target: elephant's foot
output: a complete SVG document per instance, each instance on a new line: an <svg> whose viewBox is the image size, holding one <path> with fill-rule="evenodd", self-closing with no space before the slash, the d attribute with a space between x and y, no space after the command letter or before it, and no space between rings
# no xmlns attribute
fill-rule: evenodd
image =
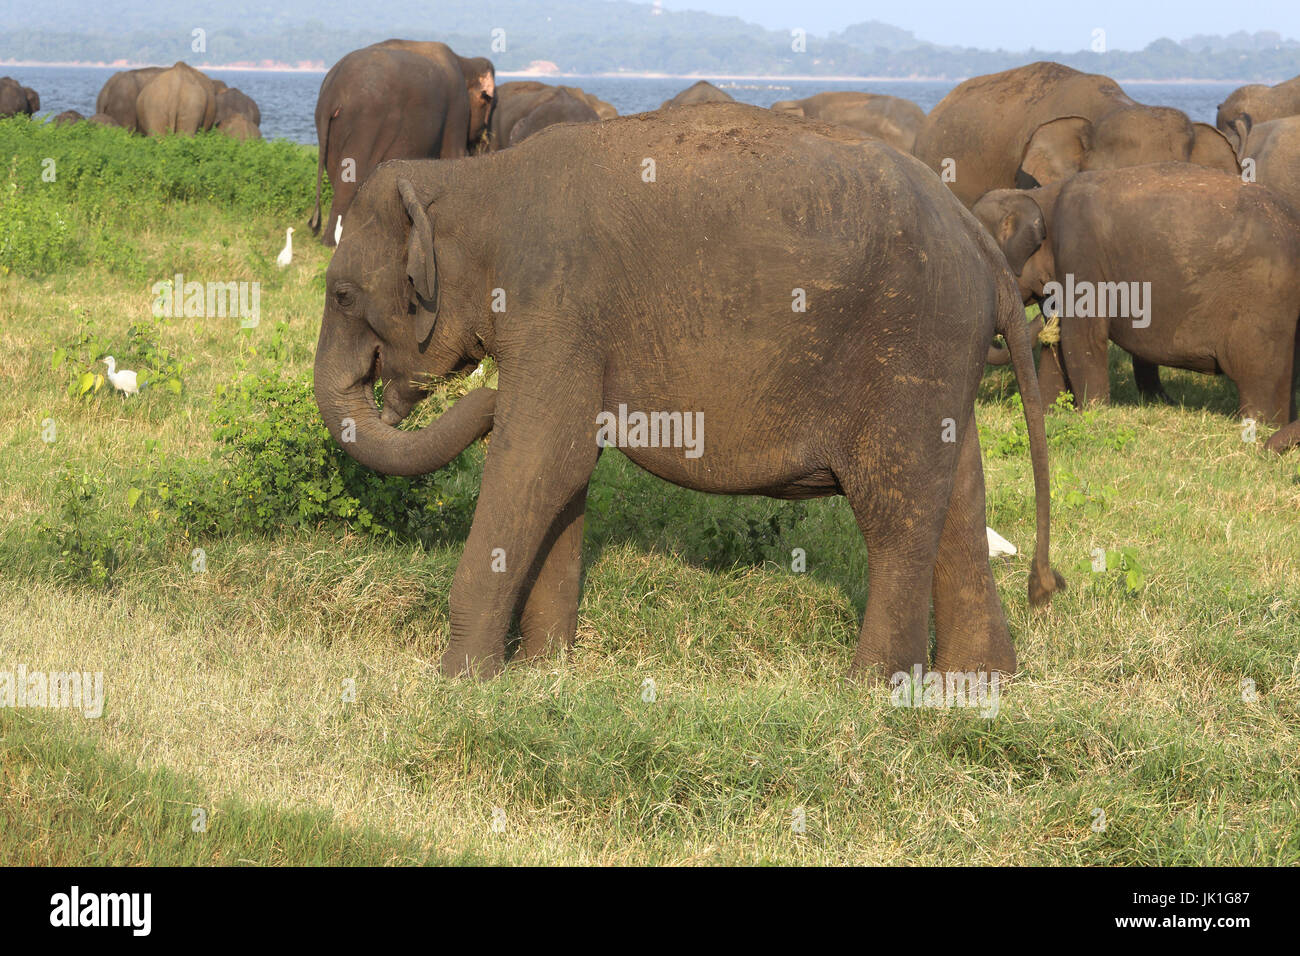
<svg viewBox="0 0 1300 956"><path fill-rule="evenodd" d="M494 677L501 672L504 665L504 645L498 653L468 651L464 645L453 641L452 645L444 652L439 665L440 673L446 677L455 678L467 677L472 679L483 680Z"/></svg>
<svg viewBox="0 0 1300 956"><path fill-rule="evenodd" d="M1294 421L1274 433L1265 444L1266 450L1279 454L1284 453L1293 447L1300 444L1300 421Z"/></svg>
<svg viewBox="0 0 1300 956"><path fill-rule="evenodd" d="M1012 676L1018 668L1017 657L1008 628L999 610L997 621L965 621L955 633L944 634L936 650L934 669L944 673L973 673L990 675L996 671L1004 677Z"/></svg>

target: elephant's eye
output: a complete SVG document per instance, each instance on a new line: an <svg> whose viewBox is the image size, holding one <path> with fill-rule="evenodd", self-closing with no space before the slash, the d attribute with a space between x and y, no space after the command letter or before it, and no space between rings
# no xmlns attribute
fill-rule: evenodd
<svg viewBox="0 0 1300 956"><path fill-rule="evenodd" d="M355 293L349 288L345 287L337 288L334 294L335 301L340 308L345 309L350 309L355 302Z"/></svg>

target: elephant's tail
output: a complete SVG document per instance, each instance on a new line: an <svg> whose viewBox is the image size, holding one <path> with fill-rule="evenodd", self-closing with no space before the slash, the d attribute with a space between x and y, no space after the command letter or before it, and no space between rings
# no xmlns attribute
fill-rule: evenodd
<svg viewBox="0 0 1300 956"><path fill-rule="evenodd" d="M1031 606L1049 603L1052 592L1066 588L1066 580L1050 565L1050 493L1047 442L1041 393L1037 381L1029 323L1025 321L1023 304L1014 283L1008 274L1000 286L998 316L995 326L1006 342L1021 395L1028 433L1036 499L1036 541L1029 581L1029 599Z"/></svg>
<svg viewBox="0 0 1300 956"><path fill-rule="evenodd" d="M323 129L318 125L318 159L316 179L315 200L314 212L309 222L309 226L313 233L319 233L321 222L321 189L325 158L329 139L329 131L332 120L338 111L336 109L325 121Z"/></svg>

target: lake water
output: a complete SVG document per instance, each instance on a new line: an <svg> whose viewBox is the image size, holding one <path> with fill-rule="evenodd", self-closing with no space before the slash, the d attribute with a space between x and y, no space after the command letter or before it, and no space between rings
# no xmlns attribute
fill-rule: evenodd
<svg viewBox="0 0 1300 956"><path fill-rule="evenodd" d="M243 90L258 103L262 113L262 133L268 139L280 137L302 143L315 144L313 121L315 102L324 73L239 70L206 70L211 75ZM773 79L769 80L716 80L712 81L739 101L766 107L779 100L805 97L824 90L857 90L907 97L928 112L956 83L944 81L846 81ZM39 92L43 108L41 115L53 115L71 108L91 116L99 89L118 68L82 67L0 67L0 74L12 76ZM610 77L555 77L545 81L577 86L613 104L622 114L651 110L693 83L694 79ZM1126 86L1127 93L1140 102L1178 107L1196 121L1214 123L1217 106L1237 85L1221 83L1134 83ZM499 83L513 78L502 73Z"/></svg>

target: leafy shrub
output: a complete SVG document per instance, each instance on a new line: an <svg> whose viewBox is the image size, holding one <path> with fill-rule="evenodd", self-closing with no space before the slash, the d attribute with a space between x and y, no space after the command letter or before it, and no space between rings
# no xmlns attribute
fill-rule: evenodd
<svg viewBox="0 0 1300 956"><path fill-rule="evenodd" d="M132 323L123 338L115 342L108 339L92 324L84 325L72 340L54 349L51 361L52 371L67 368L70 379L67 390L70 397L87 397L100 393L106 381L101 361L105 356L113 355L119 368L129 368L137 373L137 380L142 392L151 387L178 395L183 389L183 362L161 340L161 328L167 320L156 318Z"/></svg>
<svg viewBox="0 0 1300 956"><path fill-rule="evenodd" d="M1092 557L1081 559L1073 569L1078 573L1090 573L1092 583L1121 580L1126 594L1137 595L1146 585L1146 571L1137 555L1136 550L1130 546L1117 549L1106 549L1103 554L1095 553Z"/></svg>
<svg viewBox="0 0 1300 956"><path fill-rule="evenodd" d="M1053 404L1047 407L1044 422L1049 448L1058 450L1098 447L1121 451L1136 439L1136 431L1125 426L1109 424L1099 408L1075 409L1072 395L1067 392L1059 395ZM1016 414L1009 430L996 430L979 424L981 446L989 457L1027 456L1030 450L1027 427L1023 417L1023 402L1019 393L1010 396L1008 404Z"/></svg>
<svg viewBox="0 0 1300 956"><path fill-rule="evenodd" d="M0 273L15 273L27 276L38 277L53 272L73 257L77 245L66 207L55 195L36 186L25 184L21 186L13 180L11 172L11 178L0 186Z"/></svg>
<svg viewBox="0 0 1300 956"><path fill-rule="evenodd" d="M477 499L479 462L472 448L440 472L412 479L383 476L353 461L327 432L315 402L310 372L291 379L269 369L247 375L233 386L220 386L212 415L218 447L212 459L162 462L143 479L143 493L151 495L188 531L195 534L223 534L242 529L274 534L283 529L329 525L375 534L399 535L427 543L467 531Z"/></svg>
<svg viewBox="0 0 1300 956"><path fill-rule="evenodd" d="M56 574L67 579L103 588L109 586L122 561L124 544L133 540L133 536L125 535L106 509L98 480L83 472L78 473L66 465L58 483L55 514L42 519L37 526L37 534L43 540L53 559Z"/></svg>

